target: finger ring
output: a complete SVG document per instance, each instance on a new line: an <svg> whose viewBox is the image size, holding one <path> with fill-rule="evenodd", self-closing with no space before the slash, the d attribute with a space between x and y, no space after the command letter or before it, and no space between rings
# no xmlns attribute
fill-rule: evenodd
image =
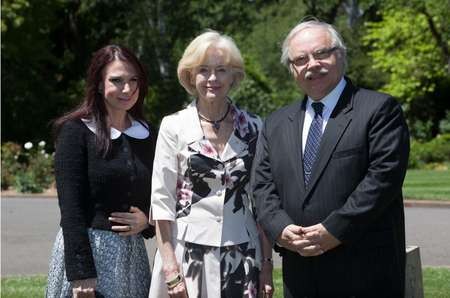
<svg viewBox="0 0 450 298"><path fill-rule="evenodd" d="M128 227L129 232L130 231L132 230L132 226L130 224Z"/></svg>

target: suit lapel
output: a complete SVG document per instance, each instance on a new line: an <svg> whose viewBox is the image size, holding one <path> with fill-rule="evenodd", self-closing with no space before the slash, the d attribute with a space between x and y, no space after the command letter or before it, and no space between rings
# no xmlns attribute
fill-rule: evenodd
<svg viewBox="0 0 450 298"><path fill-rule="evenodd" d="M347 84L338 101L338 102L329 119L321 141L318 158L314 166L308 188L304 198L307 198L317 182L322 173L326 167L336 146L352 119L352 113L351 113L353 101L353 96L355 89L350 80L346 78Z"/></svg>
<svg viewBox="0 0 450 298"><path fill-rule="evenodd" d="M306 96L300 104L298 109L297 109L288 116L289 121L286 133L288 145L287 149L288 148L294 148L293 153L288 156L292 156L292 164L296 170L296 177L300 187L301 192L305 192L305 188L303 172L302 151L302 132L305 115L306 105ZM300 197L303 202L304 196L300 196Z"/></svg>

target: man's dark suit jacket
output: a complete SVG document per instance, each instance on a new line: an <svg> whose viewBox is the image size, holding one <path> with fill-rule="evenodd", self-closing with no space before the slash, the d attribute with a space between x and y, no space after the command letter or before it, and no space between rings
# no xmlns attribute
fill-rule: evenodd
<svg viewBox="0 0 450 298"><path fill-rule="evenodd" d="M402 185L406 171L409 151L409 135L400 105L388 95L356 87L346 78L347 84L332 113L322 137L319 153L307 189L304 182L302 155L302 130L306 106L306 99L283 108L270 115L265 122L259 141L253 169L252 184L258 219L273 244L288 224L308 226L320 223L343 244L319 256L313 257L303 257L286 249L281 249L283 258L283 276L285 297L402 297L404 289L405 243Z"/></svg>

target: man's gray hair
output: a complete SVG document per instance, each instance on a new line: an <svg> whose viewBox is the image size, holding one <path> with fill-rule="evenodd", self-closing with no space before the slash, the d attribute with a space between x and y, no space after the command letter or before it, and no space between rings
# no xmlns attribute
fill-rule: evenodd
<svg viewBox="0 0 450 298"><path fill-rule="evenodd" d="M346 65L346 53L347 49L345 45L341 36L333 26L327 23L316 20L311 20L307 21L303 21L296 25L289 33L283 42L282 47L282 53L281 57L280 62L284 65L289 69L290 60L289 53L289 48L291 40L301 31L305 29L312 28L322 28L328 31L330 35L332 44L331 45L332 47L336 47L340 49L342 54L342 58L344 59L344 65Z"/></svg>

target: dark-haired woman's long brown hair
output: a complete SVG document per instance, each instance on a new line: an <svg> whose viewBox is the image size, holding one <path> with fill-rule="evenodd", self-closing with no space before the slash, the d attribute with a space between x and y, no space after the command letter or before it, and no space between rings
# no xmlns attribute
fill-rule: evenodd
<svg viewBox="0 0 450 298"><path fill-rule="evenodd" d="M144 121L143 109L144 101L148 91L147 76L144 68L132 51L122 46L114 45L109 45L100 49L94 53L87 71L85 93L84 100L78 107L54 121L53 126L53 133L56 140L63 123L71 120L85 118L95 121L97 126L96 137L96 144L98 152L105 157L111 148L110 127L107 120L108 113L105 104L105 100L100 88L101 83L103 79L105 67L114 60L118 60L126 62L133 66L137 73L139 93L138 100L128 112L133 118L139 121Z"/></svg>

